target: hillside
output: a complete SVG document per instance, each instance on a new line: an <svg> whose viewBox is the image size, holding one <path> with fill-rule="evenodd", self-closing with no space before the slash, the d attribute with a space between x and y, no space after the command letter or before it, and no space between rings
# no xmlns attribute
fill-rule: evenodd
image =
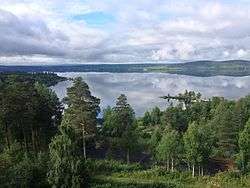
<svg viewBox="0 0 250 188"><path fill-rule="evenodd" d="M155 64L151 63L152 64L99 64L65 65L36 66L0 66L0 72L61 72L101 72L124 73L130 73L134 72L138 73L153 72L157 72L175 74L179 74L197 76L205 77L208 76L216 76L220 75L231 76L246 76L250 75L250 61L236 60L232 60L228 61L197 61L184 63L168 64L158 64L160 63Z"/></svg>
<svg viewBox="0 0 250 188"><path fill-rule="evenodd" d="M180 74L198 76L215 76L219 75L232 76L245 76L250 75L250 61L236 60L231 60L229 61L201 61L191 62L180 64L172 64L161 66L156 66L147 68L148 73L149 72L163 72L176 74Z"/></svg>

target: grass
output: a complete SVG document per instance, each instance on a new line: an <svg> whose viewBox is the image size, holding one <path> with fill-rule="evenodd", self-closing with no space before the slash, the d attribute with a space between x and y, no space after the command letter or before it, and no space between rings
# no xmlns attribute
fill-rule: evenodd
<svg viewBox="0 0 250 188"><path fill-rule="evenodd" d="M172 73L177 73L183 70L181 68L173 67L166 67L160 66L158 67L149 67L145 69L145 72L155 72L166 73L170 73L174 72Z"/></svg>
<svg viewBox="0 0 250 188"><path fill-rule="evenodd" d="M137 164L133 164L129 165L114 161L102 160L104 161L98 161L98 165L95 167L97 171L93 175L94 178L92 178L91 187L96 188L245 188L250 187L250 176L245 176L238 173L240 172L227 172L219 173L213 176L208 176L198 177L192 178L191 173L187 172L168 172L163 168L157 167L153 167L149 169L146 169Z"/></svg>

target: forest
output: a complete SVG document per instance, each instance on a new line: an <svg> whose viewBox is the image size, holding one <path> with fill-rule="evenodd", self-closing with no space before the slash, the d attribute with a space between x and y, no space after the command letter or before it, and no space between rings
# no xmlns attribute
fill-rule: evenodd
<svg viewBox="0 0 250 188"><path fill-rule="evenodd" d="M246 76L250 75L250 61L240 60L229 60L225 61L194 61L182 63L178 62L174 63L166 62L155 63L155 62L148 63L118 64L111 64L107 63L101 64L85 64L51 65L48 66L44 65L36 66L32 65L20 66L8 66L0 65L0 72L17 72L15 71L24 72L35 72L39 73L44 72L99 72L122 73L158 73L156 72L164 73L186 75L197 76L201 77L218 76L224 75L225 76Z"/></svg>
<svg viewBox="0 0 250 188"><path fill-rule="evenodd" d="M250 95L236 100L228 100L222 97L213 97L208 100L204 100L200 93L192 91L186 91L175 96L168 95L164 96L155 96L164 98L168 103L165 110L161 110L157 107L149 110L141 117L137 117L127 98L124 94L117 96L115 105L102 110L102 116L100 116L100 99L92 95L87 83L80 77L74 79L71 87L67 89L67 96L61 102L56 95L49 87L64 78L56 77L50 74L10 74L0 76L0 187L47 187L78 188L82 187L105 188L145 188L204 187L218 187L237 188L250 187Z"/></svg>

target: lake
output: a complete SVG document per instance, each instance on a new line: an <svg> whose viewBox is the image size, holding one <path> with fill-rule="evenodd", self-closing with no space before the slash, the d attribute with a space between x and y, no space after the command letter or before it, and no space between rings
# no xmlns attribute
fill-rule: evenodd
<svg viewBox="0 0 250 188"><path fill-rule="evenodd" d="M101 107L102 109L108 106L108 105L113 106L118 96L123 93L127 96L129 102L134 109L137 116L141 116L145 111L157 106L162 109L166 108L168 104L166 100L159 98L160 97L168 94L175 95L186 90L191 90L202 93L203 98L209 99L212 96L222 96L228 99L237 99L250 93L250 76L240 77L219 76L209 77L197 77L191 76L160 73L108 73L90 72L86 73L80 72L70 72L68 73L57 73L58 75L70 78L74 78L79 76L83 78L89 86L93 95L101 99ZM72 81L63 81L52 87L52 88L57 94L60 99L66 96L66 89L72 85Z"/></svg>

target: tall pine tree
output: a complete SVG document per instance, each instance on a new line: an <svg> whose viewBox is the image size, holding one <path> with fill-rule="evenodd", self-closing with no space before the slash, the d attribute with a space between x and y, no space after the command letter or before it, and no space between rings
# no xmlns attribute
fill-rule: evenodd
<svg viewBox="0 0 250 188"><path fill-rule="evenodd" d="M94 136L96 132L97 120L97 116L100 111L100 106L99 108L100 101L99 99L93 96L92 95L90 91L89 86L85 83L81 77L77 77L79 78L75 78L73 82L73 86L67 89L67 96L65 99L65 101L68 107L65 111L64 115L68 117L69 122L79 135L82 141L82 146L84 158L86 158L86 141L90 138Z"/></svg>
<svg viewBox="0 0 250 188"><path fill-rule="evenodd" d="M130 153L137 148L137 140L135 122L135 114L131 106L128 104L126 96L122 93L117 99L116 105L113 110L114 110L114 119L113 130L114 136L118 143L120 147L124 149L126 152L126 158L128 164L130 161Z"/></svg>

